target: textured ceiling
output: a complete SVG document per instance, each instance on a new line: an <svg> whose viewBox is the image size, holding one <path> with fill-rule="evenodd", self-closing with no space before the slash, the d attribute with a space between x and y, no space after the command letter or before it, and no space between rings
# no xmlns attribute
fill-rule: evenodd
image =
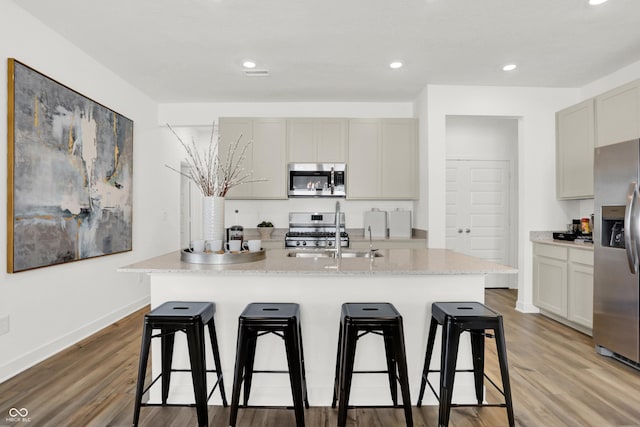
<svg viewBox="0 0 640 427"><path fill-rule="evenodd" d="M412 101L426 84L579 87L640 59L640 0L612 0L600 6L589 6L586 0L108 0L15 0L17 4L119 75L159 102L250 101ZM245 77L241 66L243 59L251 59L270 72L270 77ZM520 67L512 73L502 72L501 65L514 61ZM397 58L406 65L398 70L389 69L388 64Z"/></svg>

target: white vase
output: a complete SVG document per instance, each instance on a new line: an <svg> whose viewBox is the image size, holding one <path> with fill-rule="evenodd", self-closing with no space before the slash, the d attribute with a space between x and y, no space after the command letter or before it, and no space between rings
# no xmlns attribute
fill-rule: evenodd
<svg viewBox="0 0 640 427"><path fill-rule="evenodd" d="M224 197L209 196L203 198L202 205L202 232L204 240L225 240L224 231L224 221L225 201Z"/></svg>

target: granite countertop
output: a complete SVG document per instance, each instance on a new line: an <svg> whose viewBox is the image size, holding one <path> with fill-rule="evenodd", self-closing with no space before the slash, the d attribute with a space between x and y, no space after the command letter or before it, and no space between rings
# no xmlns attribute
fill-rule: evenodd
<svg viewBox="0 0 640 427"><path fill-rule="evenodd" d="M384 249L377 251L384 256L373 258L344 258L338 261L330 258L294 258L286 255L294 249L271 249L266 251L266 256L264 260L247 263L222 265L192 264L181 261L180 256L181 252L177 251L129 265L118 269L119 272L148 273L182 273L218 274L293 275L458 275L500 273L510 274L517 273L517 269L461 254L444 249Z"/></svg>
<svg viewBox="0 0 640 427"><path fill-rule="evenodd" d="M552 231L530 231L530 238L531 242L536 243L540 243L573 248L589 250L593 250L593 243L585 242L581 240L572 241L554 240L553 237Z"/></svg>

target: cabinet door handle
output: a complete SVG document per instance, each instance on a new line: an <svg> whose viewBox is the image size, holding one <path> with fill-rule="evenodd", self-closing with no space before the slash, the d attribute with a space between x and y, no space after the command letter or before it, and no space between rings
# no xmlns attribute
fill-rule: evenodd
<svg viewBox="0 0 640 427"><path fill-rule="evenodd" d="M462 233L464 231L461 229L462 228L458 229L458 233Z"/></svg>
<svg viewBox="0 0 640 427"><path fill-rule="evenodd" d="M470 233L471 231L468 227L465 231L466 233Z"/></svg>

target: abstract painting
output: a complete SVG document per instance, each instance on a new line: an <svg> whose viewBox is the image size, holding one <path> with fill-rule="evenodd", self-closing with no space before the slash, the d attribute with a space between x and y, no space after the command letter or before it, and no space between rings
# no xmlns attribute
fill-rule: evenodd
<svg viewBox="0 0 640 427"><path fill-rule="evenodd" d="M132 199L133 121L65 86L12 58L8 62L8 147L7 270L11 273L132 250Z"/></svg>

